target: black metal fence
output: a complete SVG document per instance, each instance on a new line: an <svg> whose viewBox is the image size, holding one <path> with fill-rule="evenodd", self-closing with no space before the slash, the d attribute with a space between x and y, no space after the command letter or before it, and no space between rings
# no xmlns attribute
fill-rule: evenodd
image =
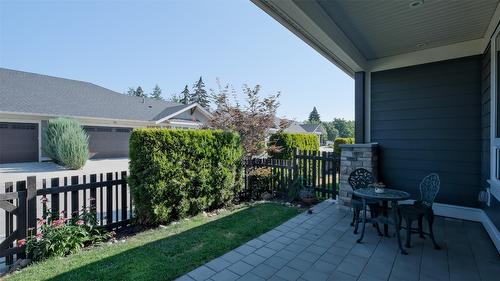
<svg viewBox="0 0 500 281"><path fill-rule="evenodd" d="M269 192L273 197L286 195L292 184L297 184L302 187L308 187L313 188L316 192L318 197L327 198L335 198L337 194L338 164L337 158L333 152L303 151L297 151L291 159L257 158L245 159L245 187L242 198L257 197L252 195L256 188L260 189L255 193Z"/></svg>

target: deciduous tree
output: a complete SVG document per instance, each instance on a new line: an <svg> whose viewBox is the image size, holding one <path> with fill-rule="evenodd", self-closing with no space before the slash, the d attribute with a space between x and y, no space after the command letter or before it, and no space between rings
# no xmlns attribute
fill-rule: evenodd
<svg viewBox="0 0 500 281"><path fill-rule="evenodd" d="M274 125L277 108L279 107L279 100L280 93L273 94L266 97L260 97L261 86L257 85L252 88L246 85L243 86L243 93L246 98L243 102L237 100L234 89L227 85L222 87L218 81L218 90L212 92L213 100L216 107L209 124L216 129L231 130L239 133L242 139L246 155L249 156L255 156L264 152L266 147L266 140L268 136L268 130Z"/></svg>

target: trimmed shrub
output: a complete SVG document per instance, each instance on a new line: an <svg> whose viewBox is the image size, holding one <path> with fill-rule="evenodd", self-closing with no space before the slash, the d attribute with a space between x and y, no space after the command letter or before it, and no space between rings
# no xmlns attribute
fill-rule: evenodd
<svg viewBox="0 0 500 281"><path fill-rule="evenodd" d="M336 138L334 141L334 151L336 155L340 155L341 150L340 149L340 145L345 144L353 144L355 143L355 139L353 138Z"/></svg>
<svg viewBox="0 0 500 281"><path fill-rule="evenodd" d="M297 149L301 151L319 151L320 145L318 136L314 134L305 134L283 133L277 133L270 136L269 142L269 146L274 148L269 151L269 155L274 158L285 159L291 159Z"/></svg>
<svg viewBox="0 0 500 281"><path fill-rule="evenodd" d="M136 214L139 223L153 225L167 222L224 206L233 201L242 189L243 185L243 150L240 137L236 133L212 130L137 129L132 132L130 140L130 172L129 183L132 192Z"/></svg>
<svg viewBox="0 0 500 281"><path fill-rule="evenodd" d="M43 134L43 150L47 155L49 157L58 164L70 169L79 169L84 166L89 157L88 142L88 136L79 123L75 119L61 118L48 120L48 125Z"/></svg>

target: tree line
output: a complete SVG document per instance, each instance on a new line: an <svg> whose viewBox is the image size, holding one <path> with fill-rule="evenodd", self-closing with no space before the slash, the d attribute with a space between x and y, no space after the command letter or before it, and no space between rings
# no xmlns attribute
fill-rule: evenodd
<svg viewBox="0 0 500 281"><path fill-rule="evenodd" d="M200 104L203 108L209 108L210 102L210 98L205 88L205 84L201 76L193 85L190 92L188 85L185 85L184 89L178 94L172 94L169 98L165 99L162 95L162 91L160 87L156 84L152 92L148 94L144 92L143 88L139 85L137 88L129 87L125 94L132 96L152 98L158 100L166 100L180 103L185 104L196 103Z"/></svg>
<svg viewBox="0 0 500 281"><path fill-rule="evenodd" d="M327 140L332 141L339 137L342 138L354 138L354 120L347 120L343 118L335 118L331 121L322 121L319 113L314 106L309 116L307 123L319 124L317 123L322 124L327 132Z"/></svg>

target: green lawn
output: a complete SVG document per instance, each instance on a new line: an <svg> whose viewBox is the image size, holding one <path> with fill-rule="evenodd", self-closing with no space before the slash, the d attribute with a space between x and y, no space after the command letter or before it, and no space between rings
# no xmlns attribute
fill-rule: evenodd
<svg viewBox="0 0 500 281"><path fill-rule="evenodd" d="M213 217L207 217L202 215L162 228L146 231L128 239L125 243L118 242L111 245L106 245L83 251L67 257L51 259L28 267L20 272L8 276L5 280L69 280L73 281L84 280L172 280L213 259L257 236L271 229L299 213L299 209L288 207L274 203L265 203L230 211L224 211Z"/></svg>

